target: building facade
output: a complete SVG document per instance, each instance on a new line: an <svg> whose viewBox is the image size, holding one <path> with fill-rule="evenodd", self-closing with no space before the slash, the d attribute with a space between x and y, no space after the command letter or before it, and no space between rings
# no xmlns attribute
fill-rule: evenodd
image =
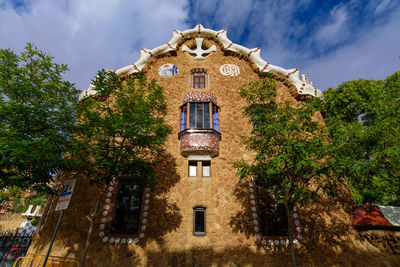
<svg viewBox="0 0 400 267"><path fill-rule="evenodd" d="M251 126L242 113L245 102L239 95L238 88L247 83L257 80L259 72L273 72L277 87L277 97L279 101L288 101L294 105L306 97L322 97L321 92L313 87L305 75L300 76L298 69L285 69L272 65L260 58L260 48L249 49L231 42L225 30L216 31L197 26L193 29L182 31L174 30L172 39L166 44L151 50L142 49L140 58L136 63L115 71L122 77L144 71L149 79L155 79L164 89L168 106L166 122L174 128L165 145L166 150L163 162L157 169L157 186L153 189L139 189L131 186L110 182L98 212L85 266L272 266L291 265L282 216L277 208L270 218L264 215L253 180L240 181L232 164L242 158L249 160L254 156L241 144L241 137L250 134ZM343 186L337 199L326 198L306 207L297 207L295 211L295 241L299 264L306 266L378 266L383 263L394 264L400 257L381 250L361 238L351 225L351 197L347 188ZM81 175L75 176L65 173L61 176L61 183L75 177L77 181L70 206L66 211L52 251L54 255L80 258L84 248L91 217L101 188L89 185L89 179ZM46 253L59 213L54 211L54 200L49 207L49 212L42 228L37 234L30 249L30 253ZM80 97L89 97L96 92L90 86ZM317 114L316 119L323 124L322 114Z"/></svg>

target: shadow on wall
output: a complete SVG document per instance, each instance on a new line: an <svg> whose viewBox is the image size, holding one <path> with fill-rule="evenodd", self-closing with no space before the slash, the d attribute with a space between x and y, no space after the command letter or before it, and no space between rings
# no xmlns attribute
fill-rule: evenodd
<svg viewBox="0 0 400 267"><path fill-rule="evenodd" d="M150 252L147 254L148 258L148 262L146 266L152 267L165 266L194 266L198 267L221 266L237 267L242 266L254 267L267 266L277 266L275 267L291 266L289 254L283 253L272 256L268 254L264 254L260 251L254 251L247 247L242 247L238 248L223 248L219 249L205 248L194 248L189 250L169 252L165 251L155 252Z"/></svg>
<svg viewBox="0 0 400 267"><path fill-rule="evenodd" d="M298 208L299 218L303 240L300 241L300 245L296 247L296 254L299 266L381 266L385 262L392 264L386 266L399 266L400 262L400 256L394 256L382 250L380 251L364 240L360 239L359 233L352 226L351 219L353 200L347 187L345 185L338 187L338 196L335 198L324 197L309 205ZM253 214L250 196L248 180L240 180L236 186L234 194L238 201L241 203L242 209L232 216L230 222L230 227L234 233L242 233L254 241L258 251L275 258L271 266L280 266L276 263L280 257L290 266L290 259L288 246L275 246L263 245L260 241L256 240L253 221ZM254 266L260 266L249 260L241 262ZM260 257L261 253L255 256Z"/></svg>
<svg viewBox="0 0 400 267"><path fill-rule="evenodd" d="M231 217L230 224L231 228L234 233L241 233L245 234L247 238L251 237L255 239L255 235L253 219L252 215L253 211L251 210L252 206L250 202L249 181L246 179L240 179L234 190L234 195L242 206L242 210L239 210L235 215Z"/></svg>
<svg viewBox="0 0 400 267"><path fill-rule="evenodd" d="M139 243L142 247L151 240L157 241L161 247L164 243L163 236L167 233L177 229L180 225L182 221L182 216L176 203L169 203L167 199L167 193L179 182L181 178L177 173L175 159L169 154L165 153L158 161L156 168L156 185L151 193L152 197L149 208L149 218L145 238Z"/></svg>
<svg viewBox="0 0 400 267"><path fill-rule="evenodd" d="M73 178L77 178L76 186L69 207L65 212L52 251L52 255L80 258L84 249L91 216L93 214L97 199L102 190L102 186L89 184L89 179L82 175L63 174L64 181ZM176 204L168 202L166 195L175 184L180 180L180 176L176 173L176 166L175 159L169 154L165 153L157 160L156 175L156 184L151 193L149 208L148 222L144 237L140 240L139 245L144 247L147 242L154 240L162 246L164 241L163 236L179 227L182 221L182 216ZM133 244L116 244L104 243L99 235L100 229L101 209L99 209L93 231L86 261L86 266L115 266L129 262L134 266L138 265L142 265L139 255L132 248ZM58 219L59 213L54 211L55 205L53 201L47 221L42 229L36 234L29 252L45 254L49 244ZM106 196L103 196L101 207L104 202Z"/></svg>
<svg viewBox="0 0 400 267"><path fill-rule="evenodd" d="M237 247L202 247L172 251L165 243L163 237L168 233L177 229L182 222L182 216L178 207L173 203L168 202L167 194L178 182L182 178L177 174L175 159L169 154L165 154L160 160L157 169L157 184L151 194L148 222L144 238L140 239L139 246L132 244L116 244L104 243L99 235L100 215L97 218L89 249L86 266L244 266L291 266L289 252L286 246L265 246L256 241L247 181L239 181L235 190L235 195L241 204L241 210L232 216L230 226L233 232L240 232L246 235L250 240ZM296 251L299 266L386 266L400 266L400 256L386 254L374 247L366 241L360 239L358 233L351 227L351 207L353 203L350 194L344 186L339 191L339 197L335 199L327 198L320 199L317 203L299 209L302 232L304 237ZM101 191L101 186L90 186L87 178L83 176L76 176L77 180L76 191L73 196L69 207L65 212L52 254L62 256L79 258L83 251L90 221L90 216L93 212L98 195ZM50 214L44 228L37 234L29 252L36 252L45 254L58 218L59 213L54 211L54 202ZM64 180L71 179L74 175L65 175ZM151 242L151 248L144 246Z"/></svg>

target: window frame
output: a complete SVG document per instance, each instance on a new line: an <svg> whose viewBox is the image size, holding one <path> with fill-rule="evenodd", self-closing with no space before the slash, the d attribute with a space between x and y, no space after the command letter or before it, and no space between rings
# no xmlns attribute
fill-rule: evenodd
<svg viewBox="0 0 400 267"><path fill-rule="evenodd" d="M188 160L188 177L191 178L201 177L206 178L211 178L211 160ZM196 175L191 175L191 166L195 166L196 168ZM207 167L208 164L209 170L209 174L208 176L204 175L204 167ZM205 163L207 164L204 164Z"/></svg>
<svg viewBox="0 0 400 267"><path fill-rule="evenodd" d="M182 131L186 129L187 127L187 105L182 105L180 108L180 117L181 115L180 122L180 131Z"/></svg>
<svg viewBox="0 0 400 267"><path fill-rule="evenodd" d="M206 178L210 178L211 176L211 160L204 160L202 161L201 162L201 176ZM209 165L208 164L209 170L209 175L207 176L204 175L204 163L208 163Z"/></svg>
<svg viewBox="0 0 400 267"><path fill-rule="evenodd" d="M212 102L188 102L179 107L180 113L180 132L181 132L187 129L212 129L218 132L220 132L219 116L220 108L219 106ZM198 121L200 112L202 114L201 117L202 119L201 123ZM204 127L207 123L208 127Z"/></svg>
<svg viewBox="0 0 400 267"><path fill-rule="evenodd" d="M198 161L193 160L189 160L188 163L188 177L194 177L198 177ZM190 168L191 166L195 166L196 167L195 174L194 176L192 175L191 174ZM190 164L192 163L193 165Z"/></svg>
<svg viewBox="0 0 400 267"><path fill-rule="evenodd" d="M195 69L190 72L190 86L192 89L201 90L205 89L209 87L209 75L206 69Z"/></svg>
<svg viewBox="0 0 400 267"><path fill-rule="evenodd" d="M193 208L193 235L196 236L205 236L206 234L206 208L204 207L197 207ZM200 232L201 231L196 231L196 212L203 212L203 225L204 231Z"/></svg>
<svg viewBox="0 0 400 267"><path fill-rule="evenodd" d="M130 184L124 181L119 181L116 188L114 199L112 218L109 224L109 234L116 236L132 236L138 234L140 231L140 227L141 223L140 223L143 205L143 200L145 191L144 188L140 188L140 185L134 184ZM142 194L138 196L139 202L139 208L135 211L137 216L137 223L135 227L135 231L129 231L126 227L126 218L127 214L125 214L124 219L124 228L115 229L114 222L115 224L115 219L117 215L120 195L121 191L121 186L126 186L127 184L130 188L130 192L128 198L130 203L131 198L134 196L132 191L131 187L138 186L139 190L138 191ZM125 208L125 213L129 210L132 205L128 204Z"/></svg>
<svg viewBox="0 0 400 267"><path fill-rule="evenodd" d="M284 204L276 204L277 200L272 191L264 192L269 196L263 197L266 199L262 199L259 188L256 184L256 189L257 201L256 201L258 208L260 227L260 233L265 237L283 237L287 236L287 230L289 226ZM280 214L278 221L282 221L280 223L270 220L271 217L277 219ZM269 226L273 226L273 228L267 232L264 229ZM273 213L266 212L268 210Z"/></svg>
<svg viewBox="0 0 400 267"><path fill-rule="evenodd" d="M193 78L192 84L192 88L195 89L205 89L206 87L206 73L193 73L192 80Z"/></svg>

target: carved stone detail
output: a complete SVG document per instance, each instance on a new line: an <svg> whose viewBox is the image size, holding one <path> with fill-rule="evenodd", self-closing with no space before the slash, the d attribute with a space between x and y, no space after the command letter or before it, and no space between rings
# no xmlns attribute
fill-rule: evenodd
<svg viewBox="0 0 400 267"><path fill-rule="evenodd" d="M193 49L195 50L190 49L185 45L182 46L182 51L184 52L188 52L193 56L194 54L194 59L199 60L204 60L206 56L207 56L212 52L216 52L216 47L217 46L213 45L209 48L207 50L203 50L202 47L202 45L204 38L195 38L196 42L196 49Z"/></svg>

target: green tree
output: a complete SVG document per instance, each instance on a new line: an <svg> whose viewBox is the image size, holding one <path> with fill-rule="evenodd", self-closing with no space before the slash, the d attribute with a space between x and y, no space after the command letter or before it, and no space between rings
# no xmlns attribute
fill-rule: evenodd
<svg viewBox="0 0 400 267"><path fill-rule="evenodd" d="M84 155L79 160L83 165L82 171L87 173L93 180L107 183L114 178L129 180L146 185L152 185L154 176L154 159L163 149L164 142L172 129L163 121L167 111L167 107L162 87L157 84L155 80L148 82L144 73L128 78L123 81L113 72L104 70L97 73L97 77L93 82L93 88L98 93L94 96L84 99L79 105L79 121L77 127L76 141L78 145L79 155Z"/></svg>
<svg viewBox="0 0 400 267"><path fill-rule="evenodd" d="M54 174L68 166L68 159L64 157L64 153L70 149L70 141L73 135L76 119L76 105L79 91L69 82L64 80L62 76L68 69L66 65L54 63L52 57L42 52L28 42L23 52L19 55L8 49L0 49L0 188L15 186L24 189L42 190L49 191L48 185Z"/></svg>
<svg viewBox="0 0 400 267"><path fill-rule="evenodd" d="M164 143L171 132L171 128L165 123L164 118L167 112L167 107L163 93L163 88L157 84L155 80L149 82L144 74L138 74L132 77L127 77L123 82L114 72L101 70L93 82L93 88L97 93L96 95L82 100L79 106L79 115L78 130L76 136L77 153L75 156L82 165L81 172L85 173L96 182L105 185L101 194L98 199L91 223L85 250L81 266L84 266L85 257L90 241L90 237L100 201L108 182L114 179L144 186L154 186L154 168L157 157L163 150Z"/></svg>
<svg viewBox="0 0 400 267"><path fill-rule="evenodd" d="M330 145L325 128L315 120L315 113L323 111L324 107L320 100L313 98L300 102L295 106L288 102L277 102L275 83L267 74L265 78L241 88L240 93L247 103L244 113L255 126L249 137L243 137L246 148L257 153L252 162L248 163L242 160L234 164L238 171L240 178L253 178L258 189L258 194L272 193L277 200L277 204L284 204L288 221L288 236L293 266L296 266L295 252L293 242L293 235L294 221L292 216L295 205L307 203L324 194L334 195L338 179L333 175L334 165L334 159L330 157Z"/></svg>
<svg viewBox="0 0 400 267"><path fill-rule="evenodd" d="M337 160L341 162L343 175L348 178L352 195L358 204L387 204L400 205L400 145L400 71L390 76L384 81L366 80L362 79L354 81L345 82L336 88L330 88L324 92L327 108L327 116L325 120L331 135Z"/></svg>

